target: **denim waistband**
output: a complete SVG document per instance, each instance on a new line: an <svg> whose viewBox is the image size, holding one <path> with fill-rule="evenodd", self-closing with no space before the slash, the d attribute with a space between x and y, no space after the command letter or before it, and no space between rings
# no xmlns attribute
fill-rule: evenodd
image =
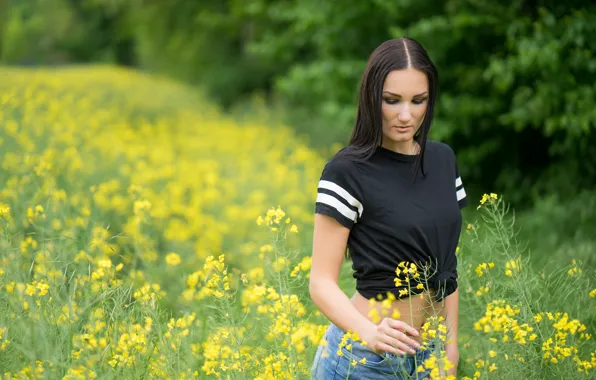
<svg viewBox="0 0 596 380"><path fill-rule="evenodd" d="M325 333L326 344L320 344L311 367L311 379L324 380L341 378L375 380L384 380L392 378L426 379L431 370L420 366L430 357L431 351L435 350L435 344L431 343L422 348L417 349L412 347L417 353L394 354L387 352L377 353L357 341L346 339L344 346L339 347L340 342L344 339L345 332L335 324L330 323Z"/></svg>

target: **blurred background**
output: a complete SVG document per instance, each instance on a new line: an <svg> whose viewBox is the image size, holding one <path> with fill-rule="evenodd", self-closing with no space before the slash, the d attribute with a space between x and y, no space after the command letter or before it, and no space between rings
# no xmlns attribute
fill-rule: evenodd
<svg viewBox="0 0 596 380"><path fill-rule="evenodd" d="M424 44L440 73L440 96L431 138L449 143L456 151L467 192L477 199L484 191L502 193L522 215L524 229L535 248L592 242L596 227L596 2L588 0L545 1L433 0L355 0L333 1L305 0L0 0L0 61L5 66L56 66L107 63L164 75L201 89L229 114L241 118L262 103L317 149L347 143L355 119L358 82L370 53L385 40L409 35Z"/></svg>

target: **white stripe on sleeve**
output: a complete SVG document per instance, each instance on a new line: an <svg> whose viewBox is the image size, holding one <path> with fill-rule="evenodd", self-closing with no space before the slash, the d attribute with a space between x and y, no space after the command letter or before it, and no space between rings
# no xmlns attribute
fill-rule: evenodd
<svg viewBox="0 0 596 380"><path fill-rule="evenodd" d="M358 215L360 219L362 216L363 210L363 206L360 201L355 198L344 189L340 186L332 182L324 180L320 180L318 187L326 189L334 192L343 198L349 204L353 206L358 208Z"/></svg>
<svg viewBox="0 0 596 380"><path fill-rule="evenodd" d="M467 196L466 195L464 188L461 188L461 189L457 191L457 200L459 201Z"/></svg>
<svg viewBox="0 0 596 380"><path fill-rule="evenodd" d="M357 213L338 200L334 197L328 194L322 193L318 193L317 197L316 202L325 204L334 208L343 215L352 221L356 221Z"/></svg>

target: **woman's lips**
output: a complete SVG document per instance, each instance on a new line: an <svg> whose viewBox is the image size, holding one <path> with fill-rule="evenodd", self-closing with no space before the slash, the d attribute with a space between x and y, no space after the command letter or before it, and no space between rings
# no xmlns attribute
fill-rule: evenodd
<svg viewBox="0 0 596 380"><path fill-rule="evenodd" d="M395 129L400 132L406 132L413 127L411 126L394 126Z"/></svg>

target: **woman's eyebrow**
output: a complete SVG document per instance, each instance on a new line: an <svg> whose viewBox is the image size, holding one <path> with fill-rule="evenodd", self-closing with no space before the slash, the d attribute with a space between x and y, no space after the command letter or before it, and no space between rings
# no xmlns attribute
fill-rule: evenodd
<svg viewBox="0 0 596 380"><path fill-rule="evenodd" d="M397 97L401 97L401 95L397 94L387 91L383 91L384 93L388 93L389 94ZM415 97L419 97L424 95L428 93L426 92L422 92L424 93L421 93L413 96Z"/></svg>

